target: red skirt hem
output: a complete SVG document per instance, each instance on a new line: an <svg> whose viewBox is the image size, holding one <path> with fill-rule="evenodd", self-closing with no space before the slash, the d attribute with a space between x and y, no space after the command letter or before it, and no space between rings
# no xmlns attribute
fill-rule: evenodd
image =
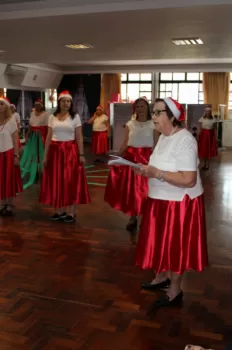
<svg viewBox="0 0 232 350"><path fill-rule="evenodd" d="M204 159L210 159L217 156L217 146L216 133L214 129L213 130L209 130L203 129L200 131L198 145L198 150L199 158Z"/></svg>
<svg viewBox="0 0 232 350"><path fill-rule="evenodd" d="M17 194L22 192L23 190L20 168L20 167L14 165L14 151L15 150L11 149L9 150L4 152L0 152L0 167L1 171L0 176L0 200L3 200L16 197Z"/></svg>
<svg viewBox="0 0 232 350"><path fill-rule="evenodd" d="M135 265L139 266L143 269L153 269L158 274L162 272L171 271L177 274L182 274L186 271L194 270L201 273L208 264L208 260L206 230L204 203L204 196L202 195L191 200L187 195L181 202L147 198L141 223L139 238L137 245L135 261Z"/></svg>
<svg viewBox="0 0 232 350"><path fill-rule="evenodd" d="M100 132L94 131L92 133L92 138L91 151L93 154L100 155L104 155L108 153L109 151L109 147L108 134L107 130L105 131Z"/></svg>
<svg viewBox="0 0 232 350"><path fill-rule="evenodd" d="M118 165L110 167L110 171L105 192L104 200L114 209L120 211L129 216L140 216L143 210L143 207L147 197L148 189L148 181L145 177L136 175L131 167L127 166L121 166ZM150 156L152 153L152 148L146 147L142 148L128 147L123 156L126 159L136 163L148 164Z"/></svg>
<svg viewBox="0 0 232 350"><path fill-rule="evenodd" d="M50 205L56 208L66 207L71 205L80 204L86 204L91 202L84 168L82 164L80 164L79 159L77 146L75 141L60 142L52 141L49 148L47 165L44 170L42 177L40 196L40 203L46 205Z"/></svg>

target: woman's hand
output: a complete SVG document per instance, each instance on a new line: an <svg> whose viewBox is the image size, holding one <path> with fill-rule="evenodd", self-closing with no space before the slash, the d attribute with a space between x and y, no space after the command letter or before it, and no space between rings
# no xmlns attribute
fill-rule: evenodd
<svg viewBox="0 0 232 350"><path fill-rule="evenodd" d="M86 161L84 156L80 156L79 159L81 164L84 165L85 165Z"/></svg>
<svg viewBox="0 0 232 350"><path fill-rule="evenodd" d="M43 162L44 167L48 166L47 165L47 157L44 157Z"/></svg>
<svg viewBox="0 0 232 350"><path fill-rule="evenodd" d="M140 169L139 170L142 176L143 175L144 177L151 178L158 178L159 176L160 171L156 168L152 166L148 165L142 165Z"/></svg>
<svg viewBox="0 0 232 350"><path fill-rule="evenodd" d="M14 164L15 166L19 166L19 159L20 158L16 157L14 159Z"/></svg>

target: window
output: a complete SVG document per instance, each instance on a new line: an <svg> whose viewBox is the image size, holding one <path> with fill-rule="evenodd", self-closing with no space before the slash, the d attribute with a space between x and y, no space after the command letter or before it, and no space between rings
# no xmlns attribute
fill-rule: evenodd
<svg viewBox="0 0 232 350"><path fill-rule="evenodd" d="M146 96L150 103L152 100L152 73L128 73L126 74L121 74L121 97L123 102L128 102L136 100L138 97L142 97Z"/></svg>
<svg viewBox="0 0 232 350"><path fill-rule="evenodd" d="M230 83L229 98L229 102L228 107L231 111L232 109L232 71L230 74Z"/></svg>
<svg viewBox="0 0 232 350"><path fill-rule="evenodd" d="M204 102L203 86L202 82L203 74L198 72L199 73L184 73L181 72L177 73L160 73L159 90L159 98L171 97L176 100L177 100L181 103L186 104L203 104ZM232 90L231 92L231 104L232 102Z"/></svg>
<svg viewBox="0 0 232 350"><path fill-rule="evenodd" d="M52 93L52 89L48 89L47 91L46 89L45 96L45 107L49 109L52 108L56 108L57 106L58 95L57 94L57 90L54 90L53 98L54 98L53 102L50 101L49 98L50 97Z"/></svg>

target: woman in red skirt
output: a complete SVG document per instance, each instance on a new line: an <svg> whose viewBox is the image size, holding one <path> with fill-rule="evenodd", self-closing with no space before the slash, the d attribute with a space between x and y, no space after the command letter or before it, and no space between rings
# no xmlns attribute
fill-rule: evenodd
<svg viewBox="0 0 232 350"><path fill-rule="evenodd" d="M108 140L109 134L109 123L108 118L104 113L103 107L99 105L97 108L95 113L93 117L89 120L88 124L93 124L92 141L91 152L96 155L101 156L105 155L108 153L109 149L109 144ZM97 159L96 161L102 161L98 159Z"/></svg>
<svg viewBox="0 0 232 350"><path fill-rule="evenodd" d="M0 215L5 216L12 215L13 202L13 198L16 197L16 194L22 192L22 184L19 165L19 159L18 136L18 130L16 122L14 118L12 118L12 114L9 100L5 97L0 97L0 170Z"/></svg>
<svg viewBox="0 0 232 350"><path fill-rule="evenodd" d="M204 170L208 170L209 168L209 160L212 158L217 156L217 145L215 125L216 121L212 114L212 112L211 108L207 107L203 116L199 121L200 127L198 143L198 150L199 158L204 159L204 165L202 169Z"/></svg>
<svg viewBox="0 0 232 350"><path fill-rule="evenodd" d="M74 222L76 218L76 204L86 204L90 202L90 198L84 168L85 160L84 156L83 141L81 121L79 115L73 113L72 97L67 90L59 94L58 103L58 107L54 115L50 116L48 124L48 133L45 146L44 163L44 170L42 178L40 198L40 203L50 205L58 209L56 213L50 217L55 221L62 220L69 223ZM65 208L70 206L70 210L68 214Z"/></svg>
<svg viewBox="0 0 232 350"><path fill-rule="evenodd" d="M148 183L147 179L134 173L131 167L116 165L111 167L105 192L105 201L113 208L121 211L131 217L126 227L128 231L133 232L137 230L137 217L141 215L147 195ZM149 159L153 149L155 136L154 125L151 119L150 107L148 101L144 98L140 98L135 101L136 120L130 120L126 125L125 139L118 154L124 158L133 162L138 163L148 164Z"/></svg>
<svg viewBox="0 0 232 350"><path fill-rule="evenodd" d="M199 173L199 164L197 144L196 140L185 128L181 128L179 124L185 117L182 105L170 98L156 100L153 119L156 128L161 134L157 145L152 154L148 165L141 166L139 173L149 179L149 185L148 196L143 213L136 255L136 264L144 269L151 269L155 271L156 275L152 282L143 284L143 289L156 291L167 287L167 293L155 302L155 306L160 307L169 306L180 303L183 297L183 293L181 289L181 282L184 272L191 270L202 272L208 263L203 189Z"/></svg>

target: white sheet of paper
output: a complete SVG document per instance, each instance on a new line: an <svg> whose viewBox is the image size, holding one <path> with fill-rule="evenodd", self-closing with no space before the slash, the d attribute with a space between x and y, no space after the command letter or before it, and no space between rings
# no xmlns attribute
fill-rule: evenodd
<svg viewBox="0 0 232 350"><path fill-rule="evenodd" d="M120 165L131 166L131 167L140 169L140 165L137 164L129 161L123 158L118 156L110 155L111 157L115 158L115 159L108 161L108 165Z"/></svg>

